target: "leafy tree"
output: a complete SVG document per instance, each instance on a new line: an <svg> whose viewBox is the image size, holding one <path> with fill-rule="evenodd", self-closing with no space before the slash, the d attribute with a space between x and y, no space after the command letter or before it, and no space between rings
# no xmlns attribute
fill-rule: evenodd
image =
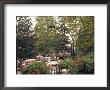
<svg viewBox="0 0 110 90"><path fill-rule="evenodd" d="M78 36L77 43L76 44L77 50L81 51L85 54L90 53L88 52L93 52L94 50L94 17L92 16L86 17L88 16L82 16L84 17L80 17L80 20L82 21L80 21L82 25L79 31Z"/></svg>
<svg viewBox="0 0 110 90"><path fill-rule="evenodd" d="M16 47L17 50L16 54L17 60L20 59L32 58L33 57L35 52L34 51L35 46L34 43L34 34L32 30L31 29L31 24L32 26L31 19L27 16L17 16L16 19L16 40L17 38L16 42L17 40L16 44L17 42Z"/></svg>
<svg viewBox="0 0 110 90"><path fill-rule="evenodd" d="M63 23L63 27L65 31L66 36L70 37L68 38L69 40L69 44L71 44L71 55L74 59L75 53L75 46L77 38L78 29L79 29L78 21L79 21L78 17L74 16L62 16L63 20L62 19Z"/></svg>
<svg viewBox="0 0 110 90"><path fill-rule="evenodd" d="M91 49L93 52L94 46L94 17L92 16L62 16L63 18L63 22L65 22L65 28L67 32L67 34L70 38L68 39L70 39L71 47L71 53L73 57L75 56L75 52L80 51L86 53L84 52L90 51L91 53Z"/></svg>
<svg viewBox="0 0 110 90"><path fill-rule="evenodd" d="M50 51L56 50L54 51L58 53L63 51L61 50L63 50L65 51L69 49L66 46L66 44L71 44L71 54L74 58L75 54L75 52L82 52L84 53L88 51L93 51L94 45L94 18L91 16L59 16L55 17L51 16L40 16L36 17L36 24L33 32L31 29L31 25L32 25L30 18L25 16L26 17L18 17L17 22L17 41L21 41L19 42L19 46L21 42L22 49L19 49L20 47L18 49L22 51L26 52L30 52L28 50L35 52L36 50L36 54L41 53L44 55L48 55L52 52ZM23 55L23 56L27 57L27 55L29 56L31 56L31 55L26 54L26 55ZM24 50L22 50L23 48L24 45ZM28 43L28 44L26 43L27 41ZM34 50L31 49L34 48ZM22 57L22 55L19 55ZM26 46L27 45L29 46Z"/></svg>
<svg viewBox="0 0 110 90"><path fill-rule="evenodd" d="M63 38L61 37L63 36L61 32L59 31L60 27L59 24L54 17L50 16L40 16L36 18L36 22L37 22L35 27L36 37L36 45L38 53L40 52L45 55L46 54L48 54L49 55L53 50L58 53L60 51L61 47L61 42Z"/></svg>

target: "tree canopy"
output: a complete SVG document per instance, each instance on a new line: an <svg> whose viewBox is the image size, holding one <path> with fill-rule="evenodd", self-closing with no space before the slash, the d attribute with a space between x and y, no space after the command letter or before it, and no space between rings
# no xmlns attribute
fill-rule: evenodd
<svg viewBox="0 0 110 90"><path fill-rule="evenodd" d="M33 23L30 16L17 16L16 19L16 29L17 47L17 58L30 58L41 53L45 56L47 56L54 52L57 54L61 52L62 52L62 50L69 52L70 52L73 57L80 52L84 53L83 54L91 52L95 51L94 50L94 17L92 16L36 16L35 19L35 25L33 29L32 27Z"/></svg>

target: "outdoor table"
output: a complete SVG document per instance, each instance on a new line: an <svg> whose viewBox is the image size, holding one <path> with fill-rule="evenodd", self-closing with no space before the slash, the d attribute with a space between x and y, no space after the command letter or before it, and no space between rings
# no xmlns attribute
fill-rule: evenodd
<svg viewBox="0 0 110 90"><path fill-rule="evenodd" d="M58 61L51 61L46 64L51 66L51 70L49 71L53 74L56 74L58 69L58 63L59 65Z"/></svg>
<svg viewBox="0 0 110 90"><path fill-rule="evenodd" d="M44 61L50 61L51 59L51 57L44 57Z"/></svg>
<svg viewBox="0 0 110 90"><path fill-rule="evenodd" d="M34 63L36 60L37 59L28 59L23 62L23 63L27 64L26 65Z"/></svg>

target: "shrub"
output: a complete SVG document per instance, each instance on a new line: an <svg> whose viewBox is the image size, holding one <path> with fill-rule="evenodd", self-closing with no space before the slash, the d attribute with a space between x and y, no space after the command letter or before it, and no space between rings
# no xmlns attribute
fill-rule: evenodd
<svg viewBox="0 0 110 90"><path fill-rule="evenodd" d="M22 74L45 74L49 73L49 70L46 64L44 63L46 62L38 62L36 61L35 63L25 66L27 67L22 70Z"/></svg>
<svg viewBox="0 0 110 90"><path fill-rule="evenodd" d="M59 63L62 69L63 68L68 69L70 64L70 61L66 59L64 60Z"/></svg>
<svg viewBox="0 0 110 90"><path fill-rule="evenodd" d="M94 72L94 53L89 53L91 54L86 54L88 55L84 56L83 60L84 58L84 63L85 67L84 72L87 74L93 74Z"/></svg>
<svg viewBox="0 0 110 90"><path fill-rule="evenodd" d="M62 61L59 63L59 64L61 68L64 68L68 70L70 74L74 74L78 73L79 69L78 64L74 63L73 64L74 60L70 60L66 59Z"/></svg>

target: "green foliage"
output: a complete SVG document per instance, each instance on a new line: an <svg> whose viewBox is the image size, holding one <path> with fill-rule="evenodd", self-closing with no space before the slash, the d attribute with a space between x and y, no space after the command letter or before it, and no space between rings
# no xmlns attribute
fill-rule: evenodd
<svg viewBox="0 0 110 90"><path fill-rule="evenodd" d="M88 74L93 74L94 72L94 53L93 52L89 54L87 54L84 58L83 56L85 67L85 71L84 72Z"/></svg>
<svg viewBox="0 0 110 90"><path fill-rule="evenodd" d="M17 16L16 19L17 23L16 24L16 52L17 50L16 55L17 59L21 59L32 58L35 54L35 44L33 31L31 29L32 24L31 20L32 19L27 16Z"/></svg>
<svg viewBox="0 0 110 90"><path fill-rule="evenodd" d="M69 66L69 73L72 74L78 74L79 70L79 67L74 65L73 64L70 68Z"/></svg>
<svg viewBox="0 0 110 90"><path fill-rule="evenodd" d="M63 69L64 68L68 69L70 65L70 60L66 59L62 61L61 60L60 65Z"/></svg>
<svg viewBox="0 0 110 90"><path fill-rule="evenodd" d="M32 74L34 72L40 74L45 74L49 73L49 71L47 65L46 66L45 62L36 62L32 64L25 66L27 67L23 69L22 72L24 74ZM37 71L36 72L36 70L37 70Z"/></svg>
<svg viewBox="0 0 110 90"><path fill-rule="evenodd" d="M39 52L43 54L43 55L47 54L48 55L50 54L51 50L55 50L57 52L61 51L62 49L66 49L65 45L67 44L71 44L71 56L72 54L74 58L75 52L81 51L84 52L93 51L94 41L94 17L92 16L56 16L58 17L50 16L40 16L36 17L36 24L33 31L31 30L30 30L32 25L31 18L30 18L26 16L21 16L17 17L17 37L21 43L21 45L18 46L22 48L21 49L19 53L19 57L21 52L24 51L23 53L31 51L34 52L36 51L37 52L36 54L40 53ZM27 51L23 50L26 46L32 47L35 48L34 50L30 49L27 48ZM26 43L24 45L24 43L22 44L22 40L23 42L25 38L25 42L27 42L27 41L31 43L31 45ZM29 39L27 39L31 37L30 36L34 38ZM76 50L74 52L74 48L75 46ZM23 45L25 47L21 47ZM24 56L26 57L25 54ZM68 37L67 35L68 33ZM30 56L29 54L28 56ZM22 56L23 58L23 55Z"/></svg>
<svg viewBox="0 0 110 90"><path fill-rule="evenodd" d="M79 68L77 64L72 62L74 61L73 60L65 59L65 60L60 62L59 65L60 63L61 68L64 68L70 71L68 72L71 74L77 74L79 72Z"/></svg>
<svg viewBox="0 0 110 90"><path fill-rule="evenodd" d="M60 53L64 50L68 52L72 51L71 52L71 56L73 57L74 60L74 57L79 55L79 57L81 53L84 60L85 68L84 74L85 73L93 73L94 67L93 69L94 63L94 55L89 53L94 52L94 17L92 16L37 16L36 19L36 24L34 28L32 30L32 22L30 17L26 16L18 16L16 19L17 23L16 24L16 34L17 44L16 48L17 52L17 59L21 59L32 58L39 54L40 52L43 56L47 56L51 55L52 51L55 51L56 54ZM81 57L81 62L78 62L78 64L71 60L65 59L67 60L61 61L60 65L64 68L68 69L70 72L71 73L80 73L80 67L83 67L83 64L80 64L83 61ZM39 73L44 73L42 68L45 67L45 65L42 67L36 64L34 64L27 66L27 68L22 72L25 73L31 73L34 68L40 68L41 72ZM66 44L72 45L70 47L66 47ZM79 58L75 58L78 60L79 60Z"/></svg>
<svg viewBox="0 0 110 90"><path fill-rule="evenodd" d="M57 52L57 53L62 50L63 45L64 47L65 47L65 43L66 44L68 39L66 35L65 37L63 33L63 28L62 30L60 23L57 21L56 21L55 17L49 16L40 16L36 18L37 21L35 22L37 22L35 26L36 40L36 45L38 53L40 52L41 53L44 55L46 54L48 55L50 54L52 50L56 50L54 51ZM61 43L62 41L63 43L63 44L62 46Z"/></svg>
<svg viewBox="0 0 110 90"><path fill-rule="evenodd" d="M80 17L80 22L81 24L80 29L77 35L78 35L78 37L76 43L76 49L78 54L80 53L78 52L83 52L85 54L89 53L94 51L94 17L90 16L91 17L84 16L82 17Z"/></svg>

